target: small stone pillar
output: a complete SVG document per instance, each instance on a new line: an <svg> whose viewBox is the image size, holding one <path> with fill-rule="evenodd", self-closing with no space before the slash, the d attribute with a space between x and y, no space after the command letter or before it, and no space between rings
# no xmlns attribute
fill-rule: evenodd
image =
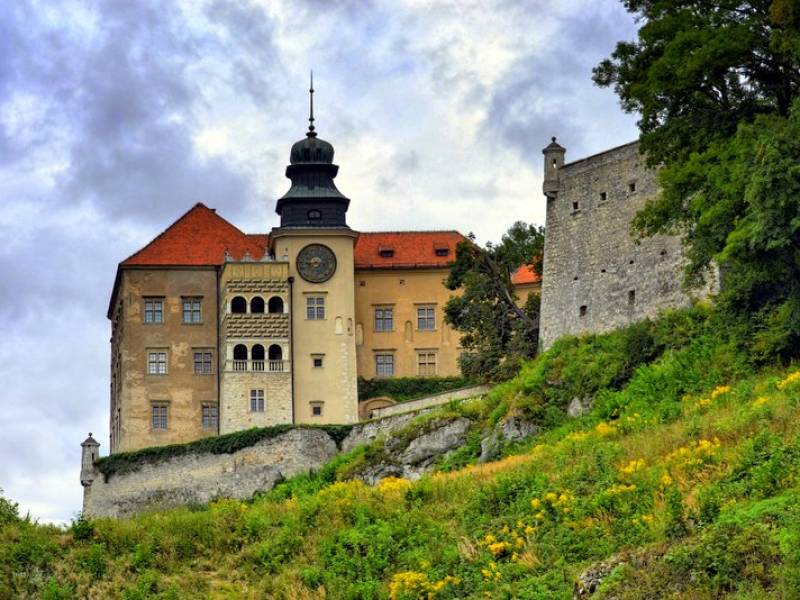
<svg viewBox="0 0 800 600"><path fill-rule="evenodd" d="M96 477L96 470L94 466L95 461L99 458L99 448L100 444L92 437L91 431L86 440L81 445L82 449L81 468L80 478L81 484L85 487L90 486Z"/></svg>
<svg viewBox="0 0 800 600"><path fill-rule="evenodd" d="M557 194L559 190L559 169L564 165L566 149L557 143L555 137L552 137L551 143L546 147L542 151L544 155L544 169L543 192L549 198L554 198Z"/></svg>

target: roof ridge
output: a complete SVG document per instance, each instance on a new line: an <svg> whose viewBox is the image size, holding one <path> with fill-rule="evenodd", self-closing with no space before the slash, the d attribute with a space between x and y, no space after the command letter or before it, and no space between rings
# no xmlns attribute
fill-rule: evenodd
<svg viewBox="0 0 800 600"><path fill-rule="evenodd" d="M169 225L163 229L160 233L149 242L119 263L121 265L132 259L143 252L166 234L171 228L197 208L204 208L208 210L211 210L201 202L197 202L190 208L177 218Z"/></svg>
<svg viewBox="0 0 800 600"><path fill-rule="evenodd" d="M216 209L210 208L202 202L198 202L182 214L166 227L160 233L144 246L120 262L119 264L122 265L133 259L137 256L142 253L161 239L175 226L194 211L203 209L218 219L219 221L243 236L247 237L248 235L229 221L217 213ZM268 237L268 234L257 234L264 235Z"/></svg>

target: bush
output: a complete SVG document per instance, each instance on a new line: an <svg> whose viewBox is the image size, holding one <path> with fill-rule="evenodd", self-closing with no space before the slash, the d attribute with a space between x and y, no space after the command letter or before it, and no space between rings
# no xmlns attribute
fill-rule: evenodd
<svg viewBox="0 0 800 600"><path fill-rule="evenodd" d="M358 378L358 395L359 401L380 396L387 396L399 402L415 399L442 392L450 391L472 385L476 382L464 377L403 377L399 378L374 379L370 380Z"/></svg>

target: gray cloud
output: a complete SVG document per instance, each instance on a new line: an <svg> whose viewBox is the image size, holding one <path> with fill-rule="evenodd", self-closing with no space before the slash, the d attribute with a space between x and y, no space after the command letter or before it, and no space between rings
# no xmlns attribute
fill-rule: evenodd
<svg viewBox="0 0 800 600"><path fill-rule="evenodd" d="M617 40L631 38L634 33L633 22L619 5L592 4L578 15L571 15L569 20L562 19L547 43L548 52L537 51L519 57L491 94L489 109L484 128L487 135L510 145L525 157L536 156L554 134L567 146L573 158L607 147L592 148L592 122L618 112L615 108L617 100L610 91L596 89L591 80L591 72L594 66L611 53ZM621 138L617 143L629 141Z"/></svg>

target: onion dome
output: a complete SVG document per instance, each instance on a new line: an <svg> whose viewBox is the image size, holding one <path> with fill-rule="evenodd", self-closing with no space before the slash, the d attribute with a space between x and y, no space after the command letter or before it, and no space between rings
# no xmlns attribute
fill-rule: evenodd
<svg viewBox="0 0 800 600"><path fill-rule="evenodd" d="M313 73L310 90L310 107L309 128L305 138L297 142L291 147L290 162L286 169L286 177L291 180L291 188L277 201L276 211L281 217L281 227L308 228L312 227L329 228L348 228L345 215L350 201L336 187L334 180L338 172L338 166L333 164L334 150L332 144L319 138L315 130L313 111Z"/></svg>

